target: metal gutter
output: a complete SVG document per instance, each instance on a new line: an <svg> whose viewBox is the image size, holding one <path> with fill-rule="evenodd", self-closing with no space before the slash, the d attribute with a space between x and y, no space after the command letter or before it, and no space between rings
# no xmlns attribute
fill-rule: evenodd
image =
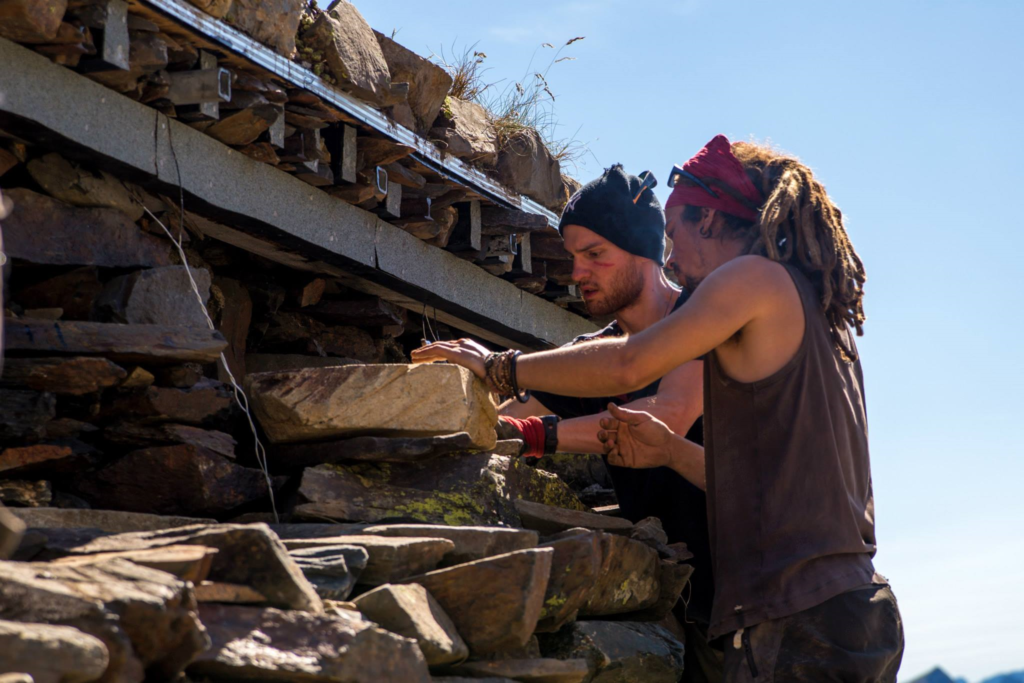
<svg viewBox="0 0 1024 683"><path fill-rule="evenodd" d="M418 160L442 175L451 177L499 205L545 216L550 226L557 227L559 217L530 198L511 193L482 172L459 159L443 155L432 143L408 129L395 123L378 110L366 103L329 85L309 70L271 50L227 24L180 0L137 0L200 33L289 83L307 90L369 127L400 143L416 149L414 155Z"/></svg>

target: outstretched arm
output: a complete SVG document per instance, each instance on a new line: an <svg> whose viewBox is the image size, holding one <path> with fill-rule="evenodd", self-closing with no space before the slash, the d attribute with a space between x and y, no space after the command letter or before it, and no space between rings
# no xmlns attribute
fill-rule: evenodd
<svg viewBox="0 0 1024 683"><path fill-rule="evenodd" d="M779 289L780 277L788 281L788 274L777 264L759 256L745 256L733 260L714 271L681 308L641 333L624 338L602 340L521 356L517 363L518 387L575 396L600 397L638 390L682 364L702 356L725 342L756 318L769 312ZM482 347L461 342L439 342L412 352L414 362L445 360L464 365L481 377L485 376L483 361L488 353Z"/></svg>

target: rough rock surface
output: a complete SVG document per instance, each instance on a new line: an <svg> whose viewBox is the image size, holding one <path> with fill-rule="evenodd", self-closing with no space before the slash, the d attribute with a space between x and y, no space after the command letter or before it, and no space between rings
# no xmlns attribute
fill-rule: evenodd
<svg viewBox="0 0 1024 683"><path fill-rule="evenodd" d="M322 52L332 74L342 88L351 92L358 97L379 105L387 103L391 97L391 75L386 61L372 30L355 6L347 2L339 2L329 11L321 14L310 28L302 34L303 41L309 46Z"/></svg>
<svg viewBox="0 0 1024 683"><path fill-rule="evenodd" d="M526 683L582 683L590 673L588 662L583 659L560 660L556 659L502 659L502 660L482 662L470 662L453 668L451 672L474 677L499 677L504 680L510 679Z"/></svg>
<svg viewBox="0 0 1024 683"><path fill-rule="evenodd" d="M51 483L46 481L0 480L0 502L7 506L28 507L47 507L52 501L53 493Z"/></svg>
<svg viewBox="0 0 1024 683"><path fill-rule="evenodd" d="M363 615L389 631L416 640L429 666L436 666L462 661L468 656L468 648L449 617L426 589L417 584L404 585L385 585L355 598L354 603Z"/></svg>
<svg viewBox="0 0 1024 683"><path fill-rule="evenodd" d="M22 672L30 674L36 683L86 683L100 677L107 668L109 661L107 649L101 640L69 626L58 626L0 621L0 672Z"/></svg>
<svg viewBox="0 0 1024 683"><path fill-rule="evenodd" d="M362 533L393 537L423 537L448 539L454 543L454 547L442 560L442 566L452 566L510 552L535 547L539 541L536 533L528 530L491 527L480 527L468 526L454 527L443 525L413 524L396 524L394 525L376 525L365 528Z"/></svg>
<svg viewBox="0 0 1024 683"><path fill-rule="evenodd" d="M542 546L554 550L551 577L546 590L543 610L537 628L538 632L556 631L563 625L575 619L578 612L586 603L598 578L602 559L600 539L596 533L583 533L546 543Z"/></svg>
<svg viewBox="0 0 1024 683"><path fill-rule="evenodd" d="M168 681L209 644L204 628L195 615L196 605L190 584L163 572L139 566L123 559L112 559L92 565L71 567L40 563L0 562L0 619L72 626L101 640L109 652L109 664L101 680L105 683L141 683L144 674Z"/></svg>
<svg viewBox="0 0 1024 683"><path fill-rule="evenodd" d="M290 58L295 51L295 40L305 0L233 0L223 17L226 22L262 43L271 47L280 54ZM219 4L210 1L210 5Z"/></svg>
<svg viewBox="0 0 1024 683"><path fill-rule="evenodd" d="M498 160L497 134L485 108L476 103L464 101L454 97L446 97L442 116L447 118L450 112L449 126L439 126L431 129L430 136L447 144L447 153L459 158L486 166L493 166Z"/></svg>
<svg viewBox="0 0 1024 683"><path fill-rule="evenodd" d="M34 180L50 195L70 205L81 207L103 207L117 209L125 213L133 222L139 219L145 214L142 205L134 201L124 184L106 172L93 173L76 166L56 153L51 153L27 162L27 170Z"/></svg>
<svg viewBox="0 0 1024 683"><path fill-rule="evenodd" d="M481 655L521 647L530 639L542 610L544 596L551 570L552 550L544 548L519 551L439 570L405 580L400 583L416 583L425 587L452 619L459 633L465 640L474 654Z"/></svg>
<svg viewBox="0 0 1024 683"><path fill-rule="evenodd" d="M2 382L23 386L38 391L47 391L62 395L81 395L95 392L118 384L128 375L124 369L104 358L79 357L59 358L12 358L6 359L3 370Z"/></svg>
<svg viewBox="0 0 1024 683"><path fill-rule="evenodd" d="M41 559L63 556L162 547L170 545L200 545L218 549L209 574L210 580L249 585L265 595L272 606L288 609L322 612L322 602L275 534L264 524L237 525L229 524L199 525L155 531L102 536L83 543L75 534L68 534L67 540L62 541L58 533L48 538Z"/></svg>
<svg viewBox="0 0 1024 683"><path fill-rule="evenodd" d="M453 542L442 538L389 538L365 534L359 535L336 536L328 538L288 539L282 541L290 552L297 549L329 546L352 545L364 548L369 554L368 561L359 579L360 584L379 585L432 571L446 554L455 547Z"/></svg>
<svg viewBox="0 0 1024 683"><path fill-rule="evenodd" d="M541 650L545 657L564 659L586 659L593 674L585 683L622 683L628 681L642 681L646 683L676 683L682 674L684 647L667 629L655 624L644 623L587 621L576 623L554 634L545 634L540 637Z"/></svg>
<svg viewBox="0 0 1024 683"><path fill-rule="evenodd" d="M559 210L564 202L563 185L559 161L553 157L536 130L528 128L512 136L504 143L497 159L497 171L499 179L515 192L528 196L547 208L555 211Z"/></svg>
<svg viewBox="0 0 1024 683"><path fill-rule="evenodd" d="M129 511L166 515L213 516L268 496L267 482L262 472L256 469L238 466L209 449L190 445L177 445L149 448L131 452L85 479L78 489L95 503Z"/></svg>
<svg viewBox="0 0 1024 683"><path fill-rule="evenodd" d="M369 554L365 548L353 545L324 545L290 550L289 554L300 568L305 576L315 588L319 596L326 600L344 600L348 598L368 563Z"/></svg>
<svg viewBox="0 0 1024 683"><path fill-rule="evenodd" d="M33 509L20 509L12 513L24 522L28 528L74 529L78 528L95 529L111 534L139 531L152 531L208 523L214 521L198 518L177 517L107 510L89 509L35 508Z"/></svg>
<svg viewBox="0 0 1024 683"><path fill-rule="evenodd" d="M208 325L192 289L185 266L168 266L139 271L113 279L107 283L94 304L96 313L102 320L111 322L202 327ZM205 268L191 269L204 303L208 302L211 280L210 273Z"/></svg>
<svg viewBox="0 0 1024 683"><path fill-rule="evenodd" d="M625 613L653 606L660 597L659 572L659 558L657 552L644 543L613 534L601 533L599 537L601 545L602 560L600 569L586 604L580 610L580 616L595 616Z"/></svg>
<svg viewBox="0 0 1024 683"><path fill-rule="evenodd" d="M431 436L467 431L477 448L488 449L495 445L496 410L483 383L468 371L457 365L355 365L250 375L254 412L272 442L288 442L323 439L372 431L384 435Z"/></svg>
<svg viewBox="0 0 1024 683"><path fill-rule="evenodd" d="M0 36L16 42L25 42L29 43L48 42L56 37L67 7L67 0L6 0L0 4Z"/></svg>
<svg viewBox="0 0 1024 683"><path fill-rule="evenodd" d="M40 264L65 265L92 265L108 267L146 267L170 265L170 247L167 241L144 232L126 215L117 209L101 208L77 208L26 189L17 188L5 191L4 195L13 201L14 210L4 221L4 247L8 256Z"/></svg>
<svg viewBox="0 0 1024 683"><path fill-rule="evenodd" d="M188 672L193 679L205 676L220 679L258 679L312 683L316 682L377 683L384 681L399 681L411 683L430 683L427 665L415 641L387 632L358 617L317 615L275 609L211 604L201 604L200 615L210 634L213 646L188 667Z"/></svg>
<svg viewBox="0 0 1024 683"><path fill-rule="evenodd" d="M392 81L397 82L405 82L409 84L408 105L415 119L415 129L421 133L427 131L436 118L453 83L452 77L444 69L375 30L375 34L390 72Z"/></svg>
<svg viewBox="0 0 1024 683"><path fill-rule="evenodd" d="M581 510L573 510L529 500L516 501L516 507L524 527L536 530L542 534L550 535L574 528L581 528L606 531L614 533L628 533L634 525L626 519L586 512Z"/></svg>

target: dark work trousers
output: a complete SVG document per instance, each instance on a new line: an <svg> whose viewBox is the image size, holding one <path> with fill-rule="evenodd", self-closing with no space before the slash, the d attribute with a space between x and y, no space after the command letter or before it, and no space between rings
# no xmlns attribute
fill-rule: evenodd
<svg viewBox="0 0 1024 683"><path fill-rule="evenodd" d="M724 680L728 683L805 682L894 683L903 656L904 638L902 623L895 597L888 585L868 585L839 595L803 612L736 631L724 638Z"/></svg>
<svg viewBox="0 0 1024 683"><path fill-rule="evenodd" d="M708 644L706 627L690 622L684 622L682 626L685 636L684 672L680 683L721 683L723 679L723 653Z"/></svg>

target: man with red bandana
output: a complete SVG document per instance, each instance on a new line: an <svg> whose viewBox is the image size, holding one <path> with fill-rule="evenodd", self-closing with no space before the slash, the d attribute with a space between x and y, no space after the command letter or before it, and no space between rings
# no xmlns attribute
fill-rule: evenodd
<svg viewBox="0 0 1024 683"><path fill-rule="evenodd" d="M887 581L874 571L874 510L862 370L853 334L862 332L864 268L846 233L841 213L807 166L770 148L717 137L682 167L674 168L668 185L676 187L666 207L667 231L674 244L669 264L693 293L687 302L665 319L636 334L533 354L493 354L469 341L450 342L414 351L414 361L442 359L466 366L498 388L545 391L580 396L606 396L637 388L696 358L704 358L704 450L649 413L611 406L598 437L605 442L609 463L633 468L668 467L706 491L715 585L709 637L724 645L725 681L895 681L903 653L903 632L898 607Z"/></svg>
<svg viewBox="0 0 1024 683"><path fill-rule="evenodd" d="M565 206L559 225L566 249L573 256L573 275L591 315L616 318L599 332L579 336L570 344L580 345L604 338L635 334L661 320L684 303L688 296L664 276L665 232L664 214L651 188L616 164L576 193ZM604 453L597 436L602 418L610 417L605 408L610 401L632 409L647 411L697 443L702 443L702 362L695 359L638 390L621 395L584 399L547 392L535 392L525 404L512 399L500 407L505 435L524 439L526 458L556 453ZM694 572L677 611L686 639L685 682L701 683L721 680L720 654L707 647L706 636L713 590L705 495L702 490L667 467L636 469L612 465L608 467L622 515L635 522L653 515L661 520L670 543L685 542L693 554Z"/></svg>

